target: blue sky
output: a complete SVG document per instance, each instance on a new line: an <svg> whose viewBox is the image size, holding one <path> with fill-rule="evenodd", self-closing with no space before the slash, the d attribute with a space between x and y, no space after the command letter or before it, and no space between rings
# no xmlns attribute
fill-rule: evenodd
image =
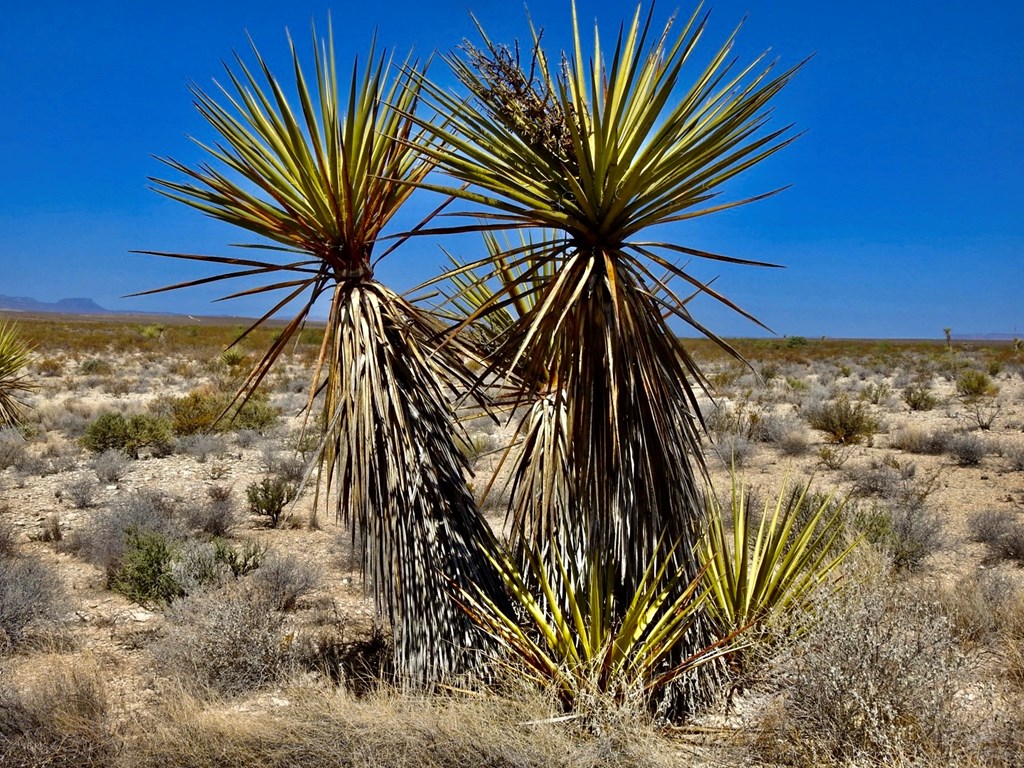
<svg viewBox="0 0 1024 768"><path fill-rule="evenodd" d="M712 13L705 53L746 16L736 51L746 61L767 48L789 65L812 53L815 57L777 101L773 125L793 124L806 135L726 190L737 197L791 183L792 188L767 201L681 225L669 236L690 246L786 265L781 271L693 264L696 275L720 278L716 286L782 335L937 338L948 325L957 333L1024 333L1024 45L1024 5L1014 2L882 2L840 3L721 0L708 5ZM208 88L233 50L246 51L246 30L279 73L287 74L286 27L300 44L307 44L311 20L323 27L332 12L341 68L365 52L375 28L380 42L399 53L447 51L472 34L471 9L496 42L528 37L523 5L469 0L345 4L264 1L140 3L99 1L20 3L4 11L0 30L0 159L0 293L46 300L87 295L108 308L254 315L264 306L255 301L212 304L216 290L198 289L150 298L120 299L124 294L200 275L197 266L128 253L132 248L221 254L246 237L148 189L147 176L167 174L154 155L198 163L202 156L186 137L214 138L191 104L188 82ZM420 238L382 263L377 275L398 289L408 288L435 273L445 260L437 242ZM552 51L568 44L569 0L548 0L529 9ZM630 3L577 0L582 21L597 20L607 41L635 7ZM692 306L705 323L725 335L757 335L757 327L708 301ZM659 2L654 13L660 24L677 7L687 16L694 5ZM468 258L480 247L476 240L460 239L447 247ZM435 62L433 75L445 79L443 63Z"/></svg>

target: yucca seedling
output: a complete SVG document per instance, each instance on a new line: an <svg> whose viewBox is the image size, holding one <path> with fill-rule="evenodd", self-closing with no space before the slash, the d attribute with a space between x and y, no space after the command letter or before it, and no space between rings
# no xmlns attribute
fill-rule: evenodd
<svg viewBox="0 0 1024 768"><path fill-rule="evenodd" d="M809 484L792 500L784 488L774 503L768 501L758 523L751 519L743 486L734 477L730 509L733 535L727 534L724 507L709 491L708 527L698 546L708 594L708 609L722 634L749 627L761 629L781 615L804 606L818 587L826 583L857 543L836 547L845 530L842 504L834 505L830 496L820 500L813 509L805 509Z"/></svg>
<svg viewBox="0 0 1024 768"><path fill-rule="evenodd" d="M553 691L566 710L580 712L593 702L602 701L615 706L658 706L668 688L724 655L737 638L737 632L681 658L677 650L701 616L707 588L699 578L687 582L685 574L672 567L672 548L659 546L636 588L623 604L618 604L617 572L596 552L587 556L583 573L570 574L561 558L555 557L557 575L550 571L543 552L533 550L524 568L507 555L493 559L517 610L515 614L492 602L483 590L453 587L459 603L485 633L495 641L501 662L544 689Z"/></svg>
<svg viewBox="0 0 1024 768"><path fill-rule="evenodd" d="M478 641L468 619L446 596L444 578L481 585L500 601L501 587L483 552L494 544L464 479L464 460L454 444L448 391L464 388L470 377L458 344L438 345L443 325L374 279L374 265L397 246L375 255L382 232L433 166L418 151L422 141L414 120L422 69L407 60L403 74L391 78L388 58L371 49L364 69L354 66L346 99L335 65L333 35L319 41L314 30L315 78L309 85L293 44L292 57L297 103L293 103L254 46L255 72L237 56L217 99L193 87L197 108L219 136L216 144L201 144L211 163L191 168L170 159L165 162L186 181L155 180L159 192L265 239L248 247L266 256L241 258L173 253L155 254L227 267L228 271L161 289L167 290L237 278L271 278L271 284L243 288L226 298L277 292L284 294L241 337L293 303L299 307L246 378L238 398L252 394L303 327L318 298L329 299L328 317L306 408L320 402L317 489L314 508L327 501L350 527L354 544L360 541L364 571L380 610L390 618L394 630L396 666L405 682L430 682L458 669Z"/></svg>
<svg viewBox="0 0 1024 768"><path fill-rule="evenodd" d="M19 336L16 324L0 321L0 427L15 426L19 423L21 409L24 405L22 397L33 389L32 385L27 379L26 369L31 353L31 347Z"/></svg>

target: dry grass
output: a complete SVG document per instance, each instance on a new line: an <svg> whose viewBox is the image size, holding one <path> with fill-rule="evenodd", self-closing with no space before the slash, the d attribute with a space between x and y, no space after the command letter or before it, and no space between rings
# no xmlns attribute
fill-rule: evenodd
<svg viewBox="0 0 1024 768"><path fill-rule="evenodd" d="M34 676L22 670L12 682L0 683L0 765L12 768L83 768L112 765L118 747L111 728L110 708L103 675L94 659L45 656L32 661L38 671Z"/></svg>
<svg viewBox="0 0 1024 768"><path fill-rule="evenodd" d="M358 701L338 689L296 687L240 705L211 703L177 690L161 697L162 707L134 721L125 750L138 768L181 766L228 768L254 766L300 768L307 766L364 766L368 768L439 768L471 766L538 766L592 768L614 765L655 766L678 764L649 726L632 723L600 735L576 731L550 719L553 712L541 701L532 698L515 702L490 696L438 695L422 697L382 691Z"/></svg>

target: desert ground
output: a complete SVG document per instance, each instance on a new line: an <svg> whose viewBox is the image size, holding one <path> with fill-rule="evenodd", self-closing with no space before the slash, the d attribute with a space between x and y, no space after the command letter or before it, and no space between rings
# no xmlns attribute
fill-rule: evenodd
<svg viewBox="0 0 1024 768"><path fill-rule="evenodd" d="M301 429L320 335L306 330L262 388L265 395L230 423L210 422L275 332L265 328L225 351L242 326L228 321L25 316L14 318L34 347L23 428L0 433L0 765L509 765L1023 765L1024 755L1024 351L1012 342L828 340L798 337L736 341L745 366L703 342L686 342L708 376L711 392L701 395L713 494L726 501L739 483L756 509L809 482L814 499L842 499L846 542L857 542L834 582L820 591L800 632L781 626L758 643L714 707L686 724L666 724L633 711L566 718L551 698L510 678L496 686L462 686L426 696L378 682L388 640L365 593L350 531L323 503L314 509L314 481L276 516L266 495L301 487L314 445ZM513 430L507 422L468 417L464 445L477 493L486 487ZM480 504L496 531L503 529L506 495L499 480ZM134 424L136 439L118 443L120 424ZM145 572L162 555L170 570L163 576Z"/></svg>

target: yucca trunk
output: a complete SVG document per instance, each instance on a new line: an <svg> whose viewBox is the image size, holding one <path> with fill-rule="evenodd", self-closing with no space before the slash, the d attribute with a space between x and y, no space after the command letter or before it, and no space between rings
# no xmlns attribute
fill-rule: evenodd
<svg viewBox="0 0 1024 768"><path fill-rule="evenodd" d="M579 252L568 258L546 302L563 309L550 314L557 322L544 337L556 340L543 354L527 357L552 373L558 387L535 404L522 455L514 470L513 488L532 489L532 493L513 494L518 529L536 551L559 555L578 588L590 578L587 569L598 567L615 575L615 604L624 612L657 553L671 547L672 569L686 575L679 583L687 584L697 576L700 566L695 547L704 526L702 466L686 450L696 443L699 426L680 343L662 317L655 299L617 259L598 250ZM709 699L718 682L712 665L679 683L668 706L679 712L690 712ZM682 640L677 655L682 660L715 643L709 623L701 617ZM513 335L506 340L505 350L516 350L522 341Z"/></svg>
<svg viewBox="0 0 1024 768"><path fill-rule="evenodd" d="M361 545L364 572L376 598L378 610L389 617L393 625L396 667L405 684L431 683L464 668L468 651L480 644L470 621L449 597L449 579L458 585L481 584L496 598L503 592L485 553L493 544L492 534L479 513L465 481L465 459L453 443L451 409L441 385L429 340L436 332L417 311L406 311L405 301L377 282L346 282L336 287L328 329L330 340L325 409L328 419L323 470L332 475L327 485L337 488L336 510Z"/></svg>

